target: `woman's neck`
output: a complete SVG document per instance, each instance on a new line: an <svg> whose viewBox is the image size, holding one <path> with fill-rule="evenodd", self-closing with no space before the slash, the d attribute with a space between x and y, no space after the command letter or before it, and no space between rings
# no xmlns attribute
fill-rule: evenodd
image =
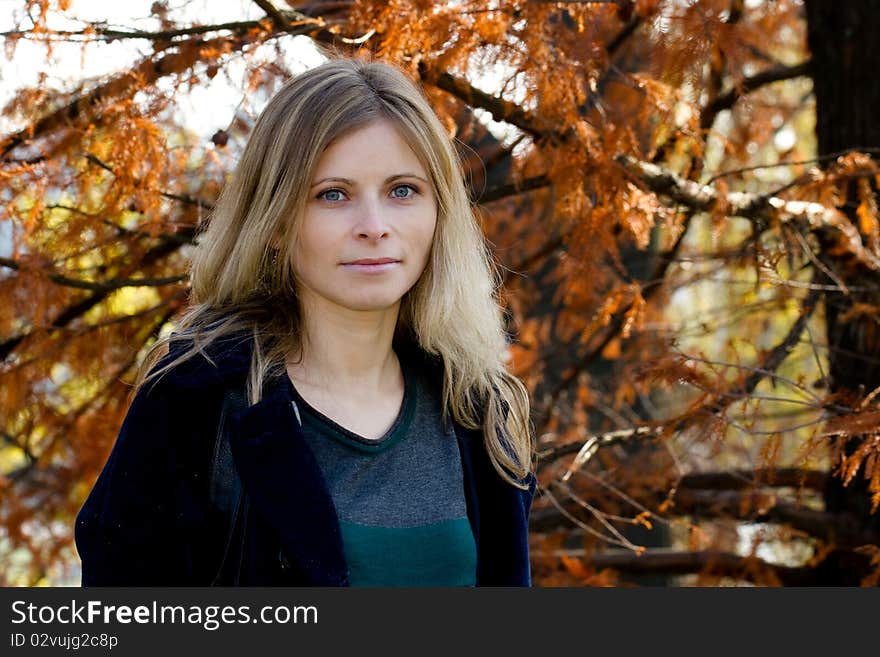
<svg viewBox="0 0 880 657"><path fill-rule="evenodd" d="M389 382L397 381L400 371L400 365L392 347L397 318L397 308L393 313L384 311L370 313L341 309L328 312L306 312L300 353L290 355L287 360L287 370L292 379L319 388L380 390L389 387Z"/></svg>

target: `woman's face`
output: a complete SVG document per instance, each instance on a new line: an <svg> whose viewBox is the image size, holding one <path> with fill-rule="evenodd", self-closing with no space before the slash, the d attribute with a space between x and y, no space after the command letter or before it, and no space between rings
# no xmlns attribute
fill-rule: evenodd
<svg viewBox="0 0 880 657"><path fill-rule="evenodd" d="M428 175L413 152L389 121L380 120L339 138L323 153L313 177L297 241L293 247L293 267L299 279L299 294L305 304L326 303L353 310L384 310L396 306L404 294L414 285L427 264L437 218L437 204Z"/></svg>

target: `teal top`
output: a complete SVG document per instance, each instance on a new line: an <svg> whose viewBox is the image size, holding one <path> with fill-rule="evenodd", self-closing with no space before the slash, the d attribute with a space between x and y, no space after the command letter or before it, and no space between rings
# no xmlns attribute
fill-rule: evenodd
<svg viewBox="0 0 880 657"><path fill-rule="evenodd" d="M451 423L444 427L441 418L442 399L438 386L401 360L405 384L404 398L394 423L382 437L376 440L367 439L340 425L308 404L294 388L294 397L306 440L316 457L337 511L351 586L474 586L476 573L476 546L467 510L458 442Z"/></svg>

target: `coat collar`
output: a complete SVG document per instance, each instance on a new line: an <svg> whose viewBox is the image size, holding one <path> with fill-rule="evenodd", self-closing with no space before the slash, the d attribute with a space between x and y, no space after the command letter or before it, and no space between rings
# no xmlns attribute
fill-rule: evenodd
<svg viewBox="0 0 880 657"><path fill-rule="evenodd" d="M275 530L281 541L283 552L296 562L306 579L318 586L344 586L349 582L337 513L319 466L303 435L292 406L292 396L283 381L276 381L268 389L259 403L232 414L231 449L244 490L249 496L252 510Z"/></svg>

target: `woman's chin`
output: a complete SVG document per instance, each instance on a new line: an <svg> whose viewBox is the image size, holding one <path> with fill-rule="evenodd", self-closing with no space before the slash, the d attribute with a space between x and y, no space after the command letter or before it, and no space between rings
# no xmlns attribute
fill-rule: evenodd
<svg viewBox="0 0 880 657"><path fill-rule="evenodd" d="M354 311L367 312L379 312L395 310L399 303L401 297L383 297L381 298L374 298L364 299L366 298L340 300L339 304L346 308Z"/></svg>

